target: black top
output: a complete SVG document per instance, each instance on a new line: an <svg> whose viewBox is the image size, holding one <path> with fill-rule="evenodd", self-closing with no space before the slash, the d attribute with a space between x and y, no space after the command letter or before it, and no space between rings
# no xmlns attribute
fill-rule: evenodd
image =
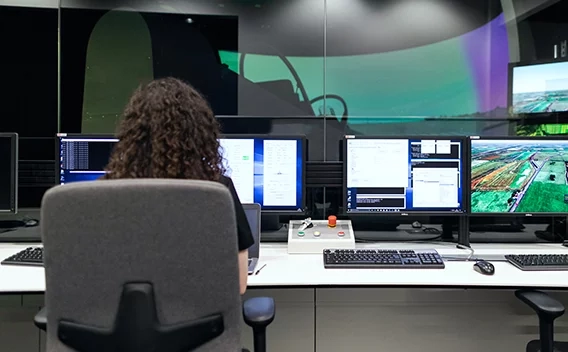
<svg viewBox="0 0 568 352"><path fill-rule="evenodd" d="M238 237L238 247L239 251L245 250L251 247L254 243L254 239L243 207L240 201L232 180L228 177L222 175L220 182L226 186L229 190L231 194L234 201L236 217Z"/></svg>

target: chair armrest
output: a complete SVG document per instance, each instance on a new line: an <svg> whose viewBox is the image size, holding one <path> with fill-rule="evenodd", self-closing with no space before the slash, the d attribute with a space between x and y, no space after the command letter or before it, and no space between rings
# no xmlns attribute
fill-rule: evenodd
<svg viewBox="0 0 568 352"><path fill-rule="evenodd" d="M522 301L530 307L541 317L551 321L563 315L565 311L563 304L558 301L547 294L543 292L535 290L519 290L515 292L516 297Z"/></svg>
<svg viewBox="0 0 568 352"><path fill-rule="evenodd" d="M34 318L34 322L35 326L41 330L46 331L47 327L47 309L44 307L36 314Z"/></svg>
<svg viewBox="0 0 568 352"><path fill-rule="evenodd" d="M268 326L274 320L275 314L275 304L273 299L268 297L257 297L246 300L243 304L243 316L246 324L254 328L259 328Z"/></svg>

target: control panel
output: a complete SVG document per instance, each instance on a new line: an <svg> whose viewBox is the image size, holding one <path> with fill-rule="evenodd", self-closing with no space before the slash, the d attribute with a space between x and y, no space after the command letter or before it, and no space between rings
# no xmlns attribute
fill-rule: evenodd
<svg viewBox="0 0 568 352"><path fill-rule="evenodd" d="M294 220L290 221L288 229L288 254L320 254L325 248L351 249L355 249L355 239L352 225L350 220L339 220L333 215L326 220L311 220L310 218L303 220Z"/></svg>

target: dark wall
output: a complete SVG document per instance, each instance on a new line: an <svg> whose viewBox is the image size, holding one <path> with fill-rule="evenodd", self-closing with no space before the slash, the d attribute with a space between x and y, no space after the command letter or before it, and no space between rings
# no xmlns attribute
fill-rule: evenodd
<svg viewBox="0 0 568 352"><path fill-rule="evenodd" d="M552 4L548 7L527 17L518 24L525 28L526 33L530 34L520 38L520 44L522 56L521 61L542 60L550 60L554 59L554 46L558 45L558 58L560 58L560 45L562 41L568 40L568 18L565 13L568 13L568 1L562 0Z"/></svg>

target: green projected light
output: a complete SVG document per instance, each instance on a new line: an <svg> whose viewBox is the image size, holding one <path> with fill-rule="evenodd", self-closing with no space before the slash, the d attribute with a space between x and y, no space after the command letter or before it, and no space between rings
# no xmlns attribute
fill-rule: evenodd
<svg viewBox="0 0 568 352"><path fill-rule="evenodd" d="M373 116L391 118L407 116L456 116L476 111L476 100L471 98L476 95L474 82L470 78L469 68L461 46L461 39L452 39L438 43L408 50L377 54L326 58L326 81L325 93L330 94L338 94L346 100L350 113L350 117L368 117L364 119L352 119L353 123L367 123L368 118ZM246 78L254 82L260 82L281 79L288 79L295 83L291 73L277 56L247 54L245 61ZM310 98L322 95L324 90L323 81L324 66L322 57L287 57L300 76ZM222 51L220 55L222 62L228 65L231 70L238 73L240 54Z"/></svg>
<svg viewBox="0 0 568 352"><path fill-rule="evenodd" d="M146 23L142 16L136 12L118 11L110 11L102 17L96 25L91 35L87 52L82 125L81 133L113 133L120 118L125 105L133 92L141 83L153 80L152 48L150 34Z"/></svg>

